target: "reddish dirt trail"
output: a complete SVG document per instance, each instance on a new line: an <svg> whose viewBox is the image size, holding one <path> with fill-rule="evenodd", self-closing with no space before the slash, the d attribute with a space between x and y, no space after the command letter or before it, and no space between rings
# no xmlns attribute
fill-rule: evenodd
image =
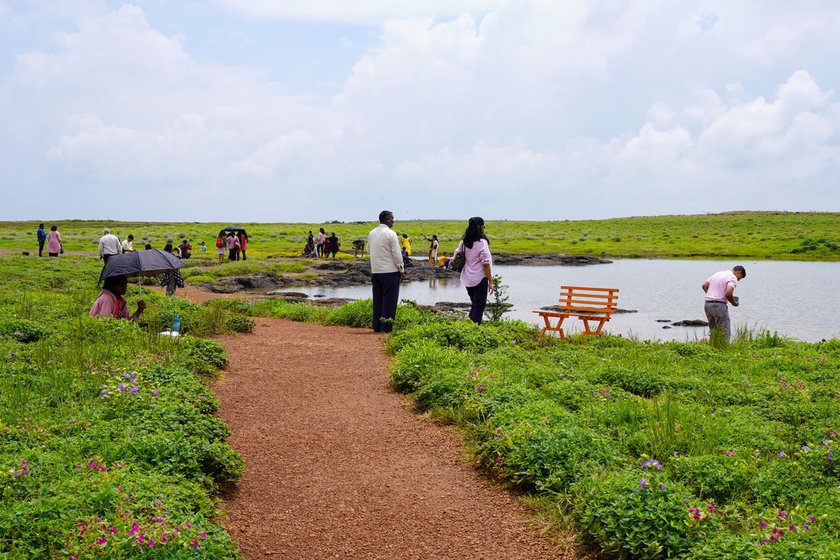
<svg viewBox="0 0 840 560"><path fill-rule="evenodd" d="M247 560L268 558L297 559L574 559L573 553L557 546L534 527L534 519L515 498L485 481L474 469L460 460L462 441L457 431L424 421L413 412L407 399L388 388L388 359L383 354L381 336L362 330L259 318L253 334L222 337L220 341L227 347L232 362L214 388L221 404L219 416L233 428L229 443L242 453L248 468L224 505L229 513L225 523Z"/></svg>

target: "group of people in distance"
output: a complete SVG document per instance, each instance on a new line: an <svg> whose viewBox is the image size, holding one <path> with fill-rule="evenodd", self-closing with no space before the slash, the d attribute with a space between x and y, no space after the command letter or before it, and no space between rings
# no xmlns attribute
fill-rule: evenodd
<svg viewBox="0 0 840 560"><path fill-rule="evenodd" d="M325 230L322 226L317 235L313 234L312 230L309 230L306 244L302 255L305 257L316 258L335 258L340 248L341 243L337 235L333 232L327 237Z"/></svg>
<svg viewBox="0 0 840 560"><path fill-rule="evenodd" d="M102 236L99 241L98 252L100 259L106 262L112 256L136 251L133 245L135 237L130 233L125 240L120 241L119 237L112 233L109 228L104 228ZM184 238L179 245L174 245L172 240L167 240L163 250L167 252L172 253L181 258L186 259L191 257L193 248L188 239ZM151 244L147 242L144 245L144 250L152 250ZM202 250L206 250L206 246L201 241Z"/></svg>
<svg viewBox="0 0 840 560"><path fill-rule="evenodd" d="M219 263L224 263L226 253L229 261L247 260L248 235L244 230L228 231L222 228L216 240L216 245L218 253Z"/></svg>

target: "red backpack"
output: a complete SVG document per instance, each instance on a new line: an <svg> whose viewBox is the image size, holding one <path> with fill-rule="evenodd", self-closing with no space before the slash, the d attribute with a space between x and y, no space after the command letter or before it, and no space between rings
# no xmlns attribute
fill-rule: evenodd
<svg viewBox="0 0 840 560"><path fill-rule="evenodd" d="M225 245L225 243L222 237L217 237L216 243L216 247L219 248L223 248Z"/></svg>

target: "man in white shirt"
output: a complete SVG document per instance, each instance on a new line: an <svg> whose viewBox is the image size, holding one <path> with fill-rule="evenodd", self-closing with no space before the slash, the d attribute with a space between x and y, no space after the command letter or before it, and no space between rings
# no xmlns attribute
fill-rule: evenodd
<svg viewBox="0 0 840 560"><path fill-rule="evenodd" d="M710 331L721 328L727 342L730 338L730 319L727 306L727 302L736 307L739 305L738 298L734 296L734 290L738 282L747 276L744 266L737 265L731 270L726 270L715 273L703 283L702 288L705 293L704 309L709 323Z"/></svg>
<svg viewBox="0 0 840 560"><path fill-rule="evenodd" d="M370 258L373 301L373 332L391 332L396 313L399 296L399 285L404 276L403 260L397 235L392 229L394 222L394 217L392 212L385 210L380 213L379 218L380 225L373 229L368 235L368 251Z"/></svg>
<svg viewBox="0 0 840 560"><path fill-rule="evenodd" d="M114 255L121 254L122 252L122 247L119 238L111 233L109 228L104 228L102 236L99 241L99 248L98 250L100 258L107 262L108 258Z"/></svg>
<svg viewBox="0 0 840 560"><path fill-rule="evenodd" d="M126 240L123 241L121 245L122 247L122 252L126 253L134 251L133 246L134 235L129 234Z"/></svg>

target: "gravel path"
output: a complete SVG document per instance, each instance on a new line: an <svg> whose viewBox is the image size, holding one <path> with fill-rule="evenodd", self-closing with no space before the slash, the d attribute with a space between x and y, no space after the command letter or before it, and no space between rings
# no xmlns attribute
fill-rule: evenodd
<svg viewBox="0 0 840 560"><path fill-rule="evenodd" d="M229 443L242 453L248 468L224 504L229 513L225 523L247 560L266 559L573 559L574 554L561 548L539 532L532 517L514 496L490 485L479 473L461 460L462 439L456 430L424 421L414 413L408 400L388 387L388 358L382 353L382 339L369 331L258 318L254 333L219 338L229 351L230 366L213 388L221 403L219 416L233 428Z"/></svg>

